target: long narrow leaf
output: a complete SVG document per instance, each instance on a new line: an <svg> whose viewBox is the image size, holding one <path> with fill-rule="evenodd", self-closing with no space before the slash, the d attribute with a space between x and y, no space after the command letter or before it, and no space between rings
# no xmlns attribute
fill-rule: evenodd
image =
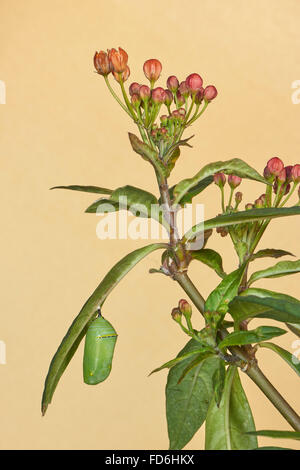
<svg viewBox="0 0 300 470"><path fill-rule="evenodd" d="M258 346L265 348L267 348L275 352L300 376L300 363L299 359L288 351L273 343L269 342L263 342Z"/></svg>
<svg viewBox="0 0 300 470"><path fill-rule="evenodd" d="M250 277L248 284L249 286L254 282L260 279L265 278L272 278L284 276L300 272L300 260L295 261L283 261L279 262L275 265L270 267L253 273Z"/></svg>

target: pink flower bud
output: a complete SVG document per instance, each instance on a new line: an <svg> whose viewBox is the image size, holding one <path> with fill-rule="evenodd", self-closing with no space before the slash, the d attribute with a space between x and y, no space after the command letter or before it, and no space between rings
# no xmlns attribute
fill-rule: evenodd
<svg viewBox="0 0 300 470"><path fill-rule="evenodd" d="M181 320L182 314L178 308L173 308L171 314L171 315L173 319L174 320L179 323L181 322Z"/></svg>
<svg viewBox="0 0 300 470"><path fill-rule="evenodd" d="M300 181L300 164L295 164L297 165L294 165L291 171L291 176L292 180L296 183L299 183Z"/></svg>
<svg viewBox="0 0 300 470"><path fill-rule="evenodd" d="M180 110L175 109L177 110L173 110L171 114L171 116L177 119L181 119L182 117L182 116L179 111Z"/></svg>
<svg viewBox="0 0 300 470"><path fill-rule="evenodd" d="M213 177L214 183L220 187L224 187L224 186L226 182L226 178L224 173L215 173Z"/></svg>
<svg viewBox="0 0 300 470"><path fill-rule="evenodd" d="M234 189L240 185L242 180L243 179L238 176L232 174L228 176L228 180L229 186L233 189Z"/></svg>
<svg viewBox="0 0 300 470"><path fill-rule="evenodd" d="M184 98L187 98L189 96L190 92L190 91L187 85L186 81L182 81L179 86L178 90Z"/></svg>
<svg viewBox="0 0 300 470"><path fill-rule="evenodd" d="M204 95L204 89L202 86L199 91L196 93L195 98L195 102L196 104L200 104L202 102Z"/></svg>
<svg viewBox="0 0 300 470"><path fill-rule="evenodd" d="M129 78L130 74L130 69L128 65L127 65L125 69L121 74L122 81L124 82ZM113 71L113 75L116 80L116 81L120 83L120 73Z"/></svg>
<svg viewBox="0 0 300 470"><path fill-rule="evenodd" d="M179 108L178 111L181 117L182 116L184 118L186 114L186 112L184 108Z"/></svg>
<svg viewBox="0 0 300 470"><path fill-rule="evenodd" d="M131 102L135 107L139 107L140 103L141 103L141 99L139 95L137 94L133 94L131 97Z"/></svg>
<svg viewBox="0 0 300 470"><path fill-rule="evenodd" d="M254 204L255 206L255 208L263 208L263 203L261 199L259 198L257 199L256 199Z"/></svg>
<svg viewBox="0 0 300 470"><path fill-rule="evenodd" d="M285 185L281 183L280 186L280 194L281 194L285 195L289 193L291 186L290 184ZM273 189L275 194L277 194L279 186L278 185L278 181L275 181L273 185Z"/></svg>
<svg viewBox="0 0 300 470"><path fill-rule="evenodd" d="M279 184L282 184L286 182L286 171L284 167L280 172L277 178L277 180Z"/></svg>
<svg viewBox="0 0 300 470"><path fill-rule="evenodd" d="M186 315L190 317L192 313L192 309L190 305L185 299L181 299L178 304L178 307L181 313L186 316Z"/></svg>
<svg viewBox="0 0 300 470"><path fill-rule="evenodd" d="M179 86L179 82L176 76L169 76L167 80L167 87L171 92L175 93L177 90Z"/></svg>
<svg viewBox="0 0 300 470"><path fill-rule="evenodd" d="M160 61L156 59L149 59L144 63L143 70L146 77L151 83L155 83L158 79L160 76L162 69L162 65Z"/></svg>
<svg viewBox="0 0 300 470"><path fill-rule="evenodd" d="M286 175L286 182L290 183L292 180L292 171L293 165L290 165L285 167Z"/></svg>
<svg viewBox="0 0 300 470"><path fill-rule="evenodd" d="M164 127L163 127L159 129L160 134L162 135L166 135L168 132L168 130Z"/></svg>
<svg viewBox="0 0 300 470"><path fill-rule="evenodd" d="M172 92L168 89L166 89L165 92L166 96L165 101L166 106L170 106L173 100L173 96Z"/></svg>
<svg viewBox="0 0 300 470"><path fill-rule="evenodd" d="M254 207L254 205L250 203L248 203L245 205L245 209L248 210L252 210Z"/></svg>
<svg viewBox="0 0 300 470"><path fill-rule="evenodd" d="M108 54L103 51L100 51L95 53L94 58L94 65L98 73L104 76L108 75L112 70L112 69L108 56Z"/></svg>
<svg viewBox="0 0 300 470"><path fill-rule="evenodd" d="M198 92L201 88L203 83L203 81L200 75L196 73L193 73L188 76L185 81L188 88L191 93L194 94Z"/></svg>
<svg viewBox="0 0 300 470"><path fill-rule="evenodd" d="M128 55L123 49L119 47L119 50L113 49L108 50L108 57L113 71L117 73L121 73L125 71L127 66L128 59Z"/></svg>
<svg viewBox="0 0 300 470"><path fill-rule="evenodd" d="M218 94L217 89L212 85L210 85L206 87L204 91L204 97L206 101L210 101L214 99L217 95Z"/></svg>
<svg viewBox="0 0 300 470"><path fill-rule="evenodd" d="M166 98L166 93L164 89L160 87L156 87L158 88L153 89L151 95L152 101L155 103L164 103L164 102Z"/></svg>
<svg viewBox="0 0 300 470"><path fill-rule="evenodd" d="M146 85L142 85L139 90L139 94L143 102L144 101L148 101L151 95L151 93L150 88Z"/></svg>
<svg viewBox="0 0 300 470"><path fill-rule="evenodd" d="M129 93L131 96L135 94L139 95L139 90L141 86L141 85L135 82L133 82L129 87Z"/></svg>
<svg viewBox="0 0 300 470"><path fill-rule="evenodd" d="M270 173L270 175L274 176L278 176L283 169L284 169L284 165L282 161L282 160L277 157L272 157L267 163L267 167Z"/></svg>
<svg viewBox="0 0 300 470"><path fill-rule="evenodd" d="M263 175L266 180L268 181L273 179L273 176L272 176L268 167L267 165L264 169Z"/></svg>
<svg viewBox="0 0 300 470"><path fill-rule="evenodd" d="M238 192L235 194L235 198L236 204L240 204L242 200L243 195L242 192Z"/></svg>
<svg viewBox="0 0 300 470"><path fill-rule="evenodd" d="M178 90L176 94L177 100L179 106L182 106L185 102L184 96L181 94L179 90Z"/></svg>

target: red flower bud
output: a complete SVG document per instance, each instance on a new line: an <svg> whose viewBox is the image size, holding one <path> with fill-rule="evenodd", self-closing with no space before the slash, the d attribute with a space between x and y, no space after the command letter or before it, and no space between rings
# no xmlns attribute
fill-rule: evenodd
<svg viewBox="0 0 300 470"><path fill-rule="evenodd" d="M152 101L155 103L164 103L164 102L166 98L166 93L164 89L160 87L156 87L158 88L153 89L151 95Z"/></svg>
<svg viewBox="0 0 300 470"><path fill-rule="evenodd" d="M226 178L224 173L217 173L213 175L214 183L220 187L224 187L224 186L226 182Z"/></svg>
<svg viewBox="0 0 300 470"><path fill-rule="evenodd" d="M284 193L284 195L288 194L290 190L291 186L292 185L288 184L286 186L281 183L280 186L280 194ZM275 181L273 187L274 193L277 194L278 190L278 181Z"/></svg>
<svg viewBox="0 0 300 470"><path fill-rule="evenodd" d="M187 85L186 81L182 81L179 86L178 90L180 93L184 98L188 97L190 93L190 91Z"/></svg>
<svg viewBox="0 0 300 470"><path fill-rule="evenodd" d="M179 89L176 94L177 100L178 105L181 106L185 103L185 101L184 96L180 93Z"/></svg>
<svg viewBox="0 0 300 470"><path fill-rule="evenodd" d="M128 55L123 49L119 47L119 51L113 48L108 51L108 57L113 71L117 73L121 73L125 71L126 71L127 64L128 60Z"/></svg>
<svg viewBox="0 0 300 470"><path fill-rule="evenodd" d="M147 78L151 83L155 83L158 79L161 73L162 69L162 65L160 61L156 59L148 59L144 64L143 69L144 73Z"/></svg>
<svg viewBox="0 0 300 470"><path fill-rule="evenodd" d="M203 81L200 75L196 73L192 73L194 74L190 74L186 79L185 82L190 92L193 94L197 93L201 88L202 87Z"/></svg>
<svg viewBox="0 0 300 470"><path fill-rule="evenodd" d="M139 92L141 85L135 82L133 82L129 87L129 93L131 96L135 94L138 95L139 95Z"/></svg>
<svg viewBox="0 0 300 470"><path fill-rule="evenodd" d="M126 66L126 68L121 74L122 81L124 82L129 78L130 74L130 70L129 66ZM113 71L113 75L116 80L116 81L120 83L120 73Z"/></svg>
<svg viewBox="0 0 300 470"><path fill-rule="evenodd" d="M228 176L228 180L229 186L233 189L234 189L240 185L242 180L243 179L238 176L232 174Z"/></svg>
<svg viewBox="0 0 300 470"><path fill-rule="evenodd" d="M285 167L286 175L286 180L289 184L292 180L292 171L293 165L290 165Z"/></svg>
<svg viewBox="0 0 300 470"><path fill-rule="evenodd" d="M286 182L286 171L284 167L280 172L277 178L277 180L279 184L282 184Z"/></svg>
<svg viewBox="0 0 300 470"><path fill-rule="evenodd" d="M142 100L145 101L149 100L151 93L150 88L146 85L142 85L139 90L139 94Z"/></svg>
<svg viewBox="0 0 300 470"><path fill-rule="evenodd" d="M191 316L192 312L192 309L190 305L185 299L181 299L178 304L178 307L181 313L188 316Z"/></svg>
<svg viewBox="0 0 300 470"><path fill-rule="evenodd" d="M182 115L180 114L179 110L175 109L177 110L173 110L171 114L171 116L177 119L182 119Z"/></svg>
<svg viewBox="0 0 300 470"><path fill-rule="evenodd" d="M95 53L94 58L94 65L98 73L105 76L109 74L112 70L110 62L107 54L103 51L100 51Z"/></svg>
<svg viewBox="0 0 300 470"><path fill-rule="evenodd" d="M272 157L267 163L267 168L272 176L278 176L283 169L284 169L284 165L281 159L280 159L276 157Z"/></svg>
<svg viewBox="0 0 300 470"><path fill-rule="evenodd" d="M179 108L178 111L181 117L182 116L184 118L186 114L186 112L184 108Z"/></svg>
<svg viewBox="0 0 300 470"><path fill-rule="evenodd" d="M176 76L169 76L167 80L167 87L171 92L175 93L177 90L179 86L179 82Z"/></svg>
<svg viewBox="0 0 300 470"><path fill-rule="evenodd" d="M291 171L291 176L292 180L296 183L299 183L300 181L300 164L295 164L297 165L294 165Z"/></svg>
<svg viewBox="0 0 300 470"><path fill-rule="evenodd" d="M267 165L264 169L263 175L266 180L268 181L273 179L273 176L272 176L268 167Z"/></svg>
<svg viewBox="0 0 300 470"><path fill-rule="evenodd" d="M175 321L180 323L181 321L182 314L178 308L173 308L171 314L172 317Z"/></svg>
<svg viewBox="0 0 300 470"><path fill-rule="evenodd" d="M245 209L248 210L250 210L254 208L254 205L250 203L248 203L245 205Z"/></svg>
<svg viewBox="0 0 300 470"><path fill-rule="evenodd" d="M173 100L173 95L170 90L166 89L165 92L166 93L165 104L168 106L170 106Z"/></svg>
<svg viewBox="0 0 300 470"><path fill-rule="evenodd" d="M162 135L166 135L168 131L165 127L163 127L159 129L159 131L161 134Z"/></svg>
<svg viewBox="0 0 300 470"><path fill-rule="evenodd" d="M263 208L263 203L261 199L259 198L257 199L256 199L254 204L255 206L255 208Z"/></svg>
<svg viewBox="0 0 300 470"><path fill-rule="evenodd" d="M236 204L240 204L240 203L242 200L243 195L242 192L238 192L235 194L235 198Z"/></svg>
<svg viewBox="0 0 300 470"><path fill-rule="evenodd" d="M195 102L196 104L200 104L202 102L204 95L204 89L202 86L199 91L196 93L195 98Z"/></svg>
<svg viewBox="0 0 300 470"><path fill-rule="evenodd" d="M137 94L133 94L131 98L131 102L134 106L138 108L140 106L141 100L140 96Z"/></svg>
<svg viewBox="0 0 300 470"><path fill-rule="evenodd" d="M206 87L204 91L204 96L205 100L210 101L214 99L217 95L218 94L217 89L212 85L210 85Z"/></svg>

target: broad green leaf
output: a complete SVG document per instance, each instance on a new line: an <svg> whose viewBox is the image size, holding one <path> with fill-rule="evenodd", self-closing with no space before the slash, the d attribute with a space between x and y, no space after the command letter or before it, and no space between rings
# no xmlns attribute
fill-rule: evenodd
<svg viewBox="0 0 300 470"><path fill-rule="evenodd" d="M265 341L274 337L280 336L286 333L286 331L280 328L268 326L261 326L253 330L243 331L239 331L233 332L228 335L220 342L218 346L220 349L231 346L238 345L245 345L255 343L259 343Z"/></svg>
<svg viewBox="0 0 300 470"><path fill-rule="evenodd" d="M253 289L249 288L240 295L234 298L229 305L229 312L237 323L249 318L268 318L283 322L300 323L300 302L296 299L290 296L269 291L262 289Z"/></svg>
<svg viewBox="0 0 300 470"><path fill-rule="evenodd" d="M214 218L198 224L191 228L184 236L184 241L190 240L196 237L198 233L208 229L214 229L212 228L227 226L260 220L271 219L295 215L300 215L300 206L293 206L295 207L279 208L266 208L249 210L245 211L235 212L228 214L221 215Z"/></svg>
<svg viewBox="0 0 300 470"><path fill-rule="evenodd" d="M131 133L129 133L129 137L133 150L137 153L142 156L142 158L150 163L161 177L165 178L169 176L169 169L163 164L161 160L159 160L157 151L153 150L149 145L141 141L138 137Z"/></svg>
<svg viewBox="0 0 300 470"><path fill-rule="evenodd" d="M255 427L250 407L246 396L241 384L238 372L235 366L230 366L227 370L226 375L224 389L221 401L218 407L214 399L211 402L207 415L206 421L205 450L248 450L257 448L257 440L255 436L245 435L246 431L254 431Z"/></svg>
<svg viewBox="0 0 300 470"><path fill-rule="evenodd" d="M300 363L299 359L288 351L273 343L268 342L264 342L259 345L259 346L265 348L267 348L273 351L279 355L284 361L286 361L289 366L300 376Z"/></svg>
<svg viewBox="0 0 300 470"><path fill-rule="evenodd" d="M250 277L248 284L249 286L254 282L260 279L265 278L272 278L284 276L300 272L300 260L295 261L283 261L279 262L275 265L265 269L253 273Z"/></svg>
<svg viewBox="0 0 300 470"><path fill-rule="evenodd" d="M219 366L215 372L213 376L213 383L214 395L215 401L218 407L219 407L222 397L224 389L225 383L226 372L225 363L222 359L220 362L219 360Z"/></svg>
<svg viewBox="0 0 300 470"><path fill-rule="evenodd" d="M95 186L72 185L71 185L67 186L57 186L50 188L51 190L54 189L65 189L78 191L85 192L93 193L106 194L110 194L114 191L109 189Z"/></svg>
<svg viewBox="0 0 300 470"><path fill-rule="evenodd" d="M208 352L207 352L200 354L193 360L189 364L183 371L178 381L178 386L186 376L191 370L197 366L205 359L209 357L215 356L215 354L210 351Z"/></svg>
<svg viewBox="0 0 300 470"><path fill-rule="evenodd" d="M74 320L62 341L50 364L49 370L46 378L42 401L42 413L44 415L51 400L58 382L60 378L74 354L81 340L84 336L86 328L90 321L93 317L98 306L103 304L108 295L126 274L140 261L149 254L158 249L166 249L166 244L159 243L149 245L138 249L127 255L123 258L110 270L90 297L86 302L78 315Z"/></svg>
<svg viewBox="0 0 300 470"><path fill-rule="evenodd" d="M212 356L205 359L189 371L179 384L178 382L184 371L192 362L194 358L188 358L175 366L169 371L166 388L166 407L168 427L168 432L170 443L170 449L181 449L188 443L195 433L201 426L205 420L209 404L213 395L212 377L218 366L220 359L216 356ZM178 357L194 350L199 349L199 343L192 339L187 344L179 353Z"/></svg>
<svg viewBox="0 0 300 470"><path fill-rule="evenodd" d="M246 434L266 437L276 438L285 439L283 438L291 439L300 440L300 432L292 431L269 430L260 430L258 431L250 431L246 432Z"/></svg>
<svg viewBox="0 0 300 470"><path fill-rule="evenodd" d="M203 263L215 270L215 271L221 278L225 278L226 274L223 269L223 263L222 258L219 253L211 249L203 249L199 250L195 250L190 252L192 258L202 262Z"/></svg>
<svg viewBox="0 0 300 470"><path fill-rule="evenodd" d="M213 176L208 176L208 177L202 180L196 185L189 189L189 191L183 196L178 204L182 206L185 204L191 203L194 197L196 196L206 189L213 181ZM171 199L175 198L174 197L174 190L176 186L176 184L169 189Z"/></svg>
<svg viewBox="0 0 300 470"><path fill-rule="evenodd" d="M122 207L121 209L118 203L106 198L100 198L91 204L85 211L87 213L106 213L118 211L119 210L124 208ZM124 207L125 210L128 207Z"/></svg>
<svg viewBox="0 0 300 470"><path fill-rule="evenodd" d="M227 174L234 174L243 178L248 178L254 180L259 181L266 184L265 179L255 170L242 160L237 158L226 161L220 161L208 164L201 169L194 177L187 179L183 180L177 184L174 191L175 199L175 203L179 203L184 195L192 188L198 184L207 177L212 176L216 173L220 171Z"/></svg>
<svg viewBox="0 0 300 470"><path fill-rule="evenodd" d="M300 324L285 323L287 324L286 325L290 330L291 331L299 337L300 337Z"/></svg>
<svg viewBox="0 0 300 470"><path fill-rule="evenodd" d="M250 262L256 259L267 257L278 258L284 256L296 256L291 253L287 251L279 249L264 249L260 250L251 256Z"/></svg>
<svg viewBox="0 0 300 470"><path fill-rule="evenodd" d="M203 352L203 347L201 350L201 346L197 346L199 347L199 350L195 350L182 355L183 356L179 356L165 363L161 366L160 367L153 370L149 375L151 375L156 372L157 372L166 368L171 368L177 364L188 358L192 356L198 355Z"/></svg>
<svg viewBox="0 0 300 470"><path fill-rule="evenodd" d="M228 305L231 300L237 295L238 291L245 269L245 265L242 266L225 277L217 287L211 292L206 301L205 306L205 311L209 311L213 312L217 311L225 314L228 310Z"/></svg>

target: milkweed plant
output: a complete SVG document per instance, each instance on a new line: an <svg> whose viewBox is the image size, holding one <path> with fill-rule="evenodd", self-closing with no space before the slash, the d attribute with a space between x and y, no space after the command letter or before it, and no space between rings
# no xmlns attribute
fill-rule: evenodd
<svg viewBox="0 0 300 470"><path fill-rule="evenodd" d="M86 302L68 330L50 364L42 399L42 414L45 414L60 378L74 355L81 341L85 339L83 374L85 383L96 386L110 375L117 334L107 319L103 304L108 296L126 274L140 261L155 250L161 250L161 265L150 271L160 273L181 285L185 297L176 302L170 316L186 336L186 345L176 356L151 372L169 369L166 387L166 413L170 449L183 449L201 426L205 423L205 450L274 449L279 447L258 447L257 436L300 439L300 417L263 373L258 365L257 352L263 348L269 349L279 356L294 373L300 375L300 362L295 356L272 341L290 330L300 338L300 301L289 295L255 287L255 282L261 279L290 275L300 271L300 260L279 261L249 275L249 268L258 259L293 257L292 253L280 248L257 248L272 219L300 214L300 164L286 166L279 157L270 158L261 174L239 158L208 163L195 174L170 187L168 179L184 147L190 147L189 138L183 135L208 109L217 96L217 89L212 85L204 86L200 74L193 73L180 83L175 75L168 77L165 88L156 85L162 70L162 65L158 59L147 60L142 67L149 84L131 83L128 89L124 86L130 75L127 53L121 48L95 52L94 63L96 71L104 80L113 97L136 125L139 136L129 133L131 148L153 167L159 197L142 189L128 185L113 190L94 186L56 186L61 188L103 195L86 210L90 213L105 212L109 204L115 212L121 209L132 210L132 206L143 207L134 213L136 217L152 218L164 227L168 235L166 242L149 244L128 254L112 267ZM256 430L252 412L240 379L240 374L247 374L289 424L292 430ZM220 195L220 208L216 216L189 228L183 235L179 235L177 219L178 211L213 184ZM197 286L197 279L191 280L188 267L194 259L215 271L221 280L205 300ZM235 270L228 273L224 270L221 255L208 245L214 229L221 237L230 236L238 261ZM243 178L257 182L258 196L245 204L244 195L239 190ZM203 327L199 332L193 325L193 316L203 316ZM255 319L274 320L274 326L255 326ZM116 82L113 88L111 78Z"/></svg>

